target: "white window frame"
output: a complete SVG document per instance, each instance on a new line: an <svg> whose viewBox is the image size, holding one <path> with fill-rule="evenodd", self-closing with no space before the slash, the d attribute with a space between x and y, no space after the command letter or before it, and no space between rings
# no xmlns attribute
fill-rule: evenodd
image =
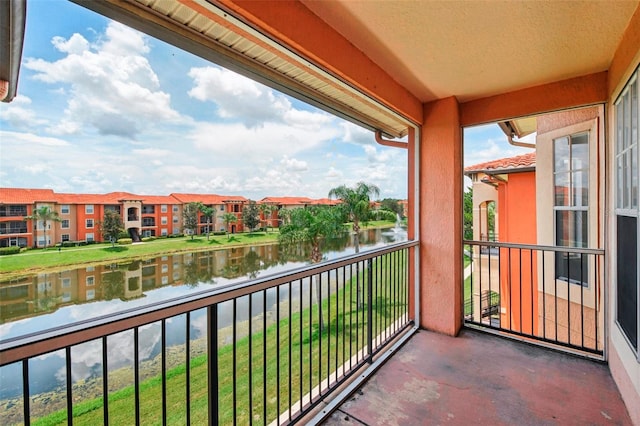
<svg viewBox="0 0 640 426"><path fill-rule="evenodd" d="M162 204L161 207L161 213L167 213L168 209L167 205L166 204Z"/></svg>
<svg viewBox="0 0 640 426"><path fill-rule="evenodd" d="M94 241L94 233L87 233L86 236L86 240L87 242L92 241Z"/></svg>
<svg viewBox="0 0 640 426"><path fill-rule="evenodd" d="M614 104L614 155L613 172L615 185L614 192L614 229L612 233L614 240L614 249L617 250L618 217L632 217L636 219L636 243L640 242L640 67L632 75ZM614 296L616 300L613 304L615 308L614 321L636 358L640 363L640 309L637 309L635 347L625 330L618 320L618 310L617 293L618 289L617 276L618 253L617 252L613 263L615 270L613 277L616 283ZM636 307L640 306L640 250L637 250L636 267ZM628 141L625 132L625 125L629 126ZM632 125L634 117L636 121L635 135ZM633 182L634 178L636 183L636 192L633 191ZM636 98L634 104L632 91L635 91ZM635 107L635 118L633 112L633 107ZM634 175L634 165L636 170Z"/></svg>
<svg viewBox="0 0 640 426"><path fill-rule="evenodd" d="M94 214L94 205L92 204L89 204L85 205L85 214Z"/></svg>
<svg viewBox="0 0 640 426"><path fill-rule="evenodd" d="M90 219L85 219L85 228L88 229L93 229L95 224L94 220L89 218Z"/></svg>
<svg viewBox="0 0 640 426"><path fill-rule="evenodd" d="M69 229L70 227L70 220L66 219L63 219L61 222L61 229Z"/></svg>
<svg viewBox="0 0 640 426"><path fill-rule="evenodd" d="M61 205L60 212L60 214L69 214L70 212L70 206L68 205Z"/></svg>

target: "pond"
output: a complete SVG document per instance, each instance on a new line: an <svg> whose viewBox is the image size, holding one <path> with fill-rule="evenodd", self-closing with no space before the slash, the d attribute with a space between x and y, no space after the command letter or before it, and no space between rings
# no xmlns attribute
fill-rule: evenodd
<svg viewBox="0 0 640 426"><path fill-rule="evenodd" d="M281 272L309 264L309 247L299 247L295 250L283 251L277 243L162 256L148 259L100 266L87 266L60 272L42 273L8 282L0 282L0 340L7 340L80 321L141 307L223 285L240 282ZM55 389L63 378L64 364L62 354L51 353L29 363L31 371L44 379L30 385L32 393L48 392ZM99 376L100 362L99 342L89 342L73 349L73 381ZM406 232L396 228L364 230L360 234L360 250L365 251L407 239ZM129 342L131 337L126 332L109 337L109 369L121 367L131 362L133 355ZM161 350L159 323L140 328L140 361L154 360ZM21 391L21 367L15 364L0 368L0 399L17 397ZM238 299L238 322L262 316L263 294L253 296L250 314L248 297ZM167 320L167 347L184 344L185 315ZM327 244L324 257L329 260L354 253L353 238L347 237ZM202 310L191 314L189 326L192 341L206 337L206 312ZM230 328L233 320L230 307L223 303L218 306L218 329ZM277 307L275 291L266 291L267 316ZM310 290L308 284L292 290L292 304ZM288 289L283 287L280 296L280 302L288 303ZM333 278L336 285L343 285L337 273Z"/></svg>

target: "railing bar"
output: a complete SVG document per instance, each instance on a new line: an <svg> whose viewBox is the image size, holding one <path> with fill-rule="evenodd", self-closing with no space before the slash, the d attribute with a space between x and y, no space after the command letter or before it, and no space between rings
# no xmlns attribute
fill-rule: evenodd
<svg viewBox="0 0 640 426"><path fill-rule="evenodd" d="M360 346L360 334L359 330L360 314L359 300L360 284L359 261L356 264L356 361L357 366L359 362Z"/></svg>
<svg viewBox="0 0 640 426"><path fill-rule="evenodd" d="M557 272L556 267L557 265L554 258L554 306L554 311L555 309L554 316L555 335L554 337L556 341L559 341L558 334L558 283Z"/></svg>
<svg viewBox="0 0 640 426"><path fill-rule="evenodd" d="M571 313L570 290L571 286L570 279L570 258L567 254L566 259L567 257L567 340L570 345L571 343Z"/></svg>
<svg viewBox="0 0 640 426"><path fill-rule="evenodd" d="M72 384L72 372L71 347L67 346L65 349L66 376L66 394L67 416L67 425L72 426L73 422L73 407Z"/></svg>
<svg viewBox="0 0 640 426"><path fill-rule="evenodd" d="M327 329L327 340L326 344L327 348L326 350L327 354L327 361L326 365L327 369L325 374L327 378L327 390L329 387L330 370L331 352L331 338L330 334L331 306L330 283L330 274L331 273L327 272L327 305L328 307L327 312L327 316L323 324L323 329ZM320 394L322 394L322 387L320 387ZM322 329L321 338L324 333ZM320 307L322 311L322 302ZM321 359L322 357L322 351L321 353Z"/></svg>
<svg viewBox="0 0 640 426"><path fill-rule="evenodd" d="M335 273L335 308L336 312L335 317L336 317L335 324L336 325L335 332L335 345L334 372L335 380L337 383L338 377L338 365L339 343L339 322L340 317L339 308L339 272L336 268Z"/></svg>
<svg viewBox="0 0 640 426"><path fill-rule="evenodd" d="M232 400L233 405L232 409L233 415L233 424L236 425L237 423L237 320L238 322L237 313L237 299L234 298L232 305L232 350L233 355L232 366Z"/></svg>
<svg viewBox="0 0 640 426"><path fill-rule="evenodd" d="M219 374L218 369L218 304L213 304L207 308L208 323L207 332L208 369L208 425L219 425L219 419L218 378Z"/></svg>
<svg viewBox="0 0 640 426"><path fill-rule="evenodd" d="M542 290L543 312L542 316L543 320L543 338L546 338L546 317L547 319L546 310L546 275L545 271L546 259L545 252L543 249L541 253L542 273L542 284L543 292Z"/></svg>
<svg viewBox="0 0 640 426"><path fill-rule="evenodd" d="M324 326L324 317L322 309L322 274L316 275L317 283L319 283L316 294L318 309L319 332L318 339L318 385L319 395L322 395L322 369L323 365L322 358L323 353L322 350L322 338Z"/></svg>
<svg viewBox="0 0 640 426"><path fill-rule="evenodd" d="M276 301L275 305L276 311L276 373L276 417L277 423L279 423L280 405L280 341L280 286L276 286Z"/></svg>
<svg viewBox="0 0 640 426"><path fill-rule="evenodd" d="M102 344L102 365L103 369L102 373L103 379L103 418L104 424L109 425L108 399L109 392L108 389L108 367L107 358L108 354L107 345L107 336L103 336L101 340Z"/></svg>
<svg viewBox="0 0 640 426"><path fill-rule="evenodd" d="M30 399L29 376L29 365L28 367L29 359L22 359L22 369L23 391L23 418L25 426L30 426L30 405L31 399Z"/></svg>
<svg viewBox="0 0 640 426"><path fill-rule="evenodd" d="M292 296L292 287L293 283L291 281L288 285L288 343L289 347L288 358L288 408L288 416L289 422L291 422L292 416L292 394L293 390L292 383L292 353L293 349L292 334L292 324L293 320L292 313L293 315L292 308L293 303Z"/></svg>
<svg viewBox="0 0 640 426"><path fill-rule="evenodd" d="M522 248L519 248L519 257L518 255L519 266L518 270L519 276L519 292L520 298L519 315L520 319L519 326L519 332L523 332L524 329L523 324L523 315L522 292Z"/></svg>
<svg viewBox="0 0 640 426"><path fill-rule="evenodd" d="M139 340L139 327L135 327L134 329L134 387L135 421L136 425L140 425L141 416L140 403L140 371Z"/></svg>
<svg viewBox="0 0 640 426"><path fill-rule="evenodd" d="M489 298L488 301L488 310L489 316L488 318L490 327L494 327L491 320L491 306L490 308L491 297L492 275L491 276L492 271L491 258L492 246L488 246L488 265L487 263L488 271L488 287L487 294ZM482 306L483 294L481 290L480 295L481 317L481 322L484 315L484 313L482 310Z"/></svg>
<svg viewBox="0 0 640 426"><path fill-rule="evenodd" d="M350 280L349 289L350 293L349 298L349 370L351 371L353 367L352 363L353 357L353 265L349 265L350 273L349 272Z"/></svg>
<svg viewBox="0 0 640 426"><path fill-rule="evenodd" d="M367 337L367 362L372 363L373 359L373 319L372 315L373 305L372 307L373 299L373 264L371 258L367 262Z"/></svg>
<svg viewBox="0 0 640 426"><path fill-rule="evenodd" d="M263 378L263 420L265 425L269 424L268 423L267 410L267 394L268 390L267 379L267 291L266 289L262 291L263 293L263 303L262 310L263 324L262 328L263 344L263 364L262 368Z"/></svg>
<svg viewBox="0 0 640 426"><path fill-rule="evenodd" d="M581 346L585 347L584 346L584 333L585 335L584 328L584 282L585 284L583 273L583 269L584 255L580 253L580 297L581 331Z"/></svg>
<svg viewBox="0 0 640 426"><path fill-rule="evenodd" d="M342 363L345 364L346 340L345 342L346 334L346 267L342 267L342 309L343 313L342 320ZM343 370L343 376L345 373Z"/></svg>
<svg viewBox="0 0 640 426"><path fill-rule="evenodd" d="M303 406L303 400L302 402L303 394L304 383L303 376L303 281L299 279L299 297L300 301L299 306L299 367L299 390L300 412L302 412Z"/></svg>
<svg viewBox="0 0 640 426"><path fill-rule="evenodd" d="M162 352L161 357L161 365L162 387L162 424L166 426L167 420L167 379L166 375L167 371L166 360L167 356L166 349L166 321L164 318L161 322L161 348Z"/></svg>
<svg viewBox="0 0 640 426"><path fill-rule="evenodd" d="M309 276L309 331L308 329L309 337L309 401L313 403L313 396L312 392L313 386L313 367L312 369L313 361L313 341L312 337L313 317L313 303L312 299L313 287L312 278L313 277Z"/></svg>
<svg viewBox="0 0 640 426"><path fill-rule="evenodd" d="M502 261L501 263L502 257L502 249L498 247L498 328L502 328L502 287L501 283L502 275Z"/></svg>
<svg viewBox="0 0 640 426"><path fill-rule="evenodd" d="M531 307L531 334L533 335L535 334L534 329L534 292L533 285L534 287L533 274L533 250L529 250L530 256L530 285Z"/></svg>
<svg viewBox="0 0 640 426"><path fill-rule="evenodd" d="M392 321L393 336L396 333L398 324L396 320L397 320L398 316L399 282L399 265L398 254L399 253L395 252L391 254L394 266L393 273L393 279L392 296L393 304L392 308L393 312L393 323Z"/></svg>
<svg viewBox="0 0 640 426"><path fill-rule="evenodd" d="M557 246L537 245L516 243L494 242L493 241L492 246L498 247L522 249L542 250L567 253L580 253L596 255L602 255L606 252L604 249L594 248L585 248L567 247ZM486 242L471 240L464 240L462 244L466 244L482 246L488 244Z"/></svg>
<svg viewBox="0 0 640 426"><path fill-rule="evenodd" d="M191 313L187 311L185 319L185 383L186 405L186 424L189 425L191 424L191 374L190 376L191 368L191 335L190 331L191 317Z"/></svg>
<svg viewBox="0 0 640 426"><path fill-rule="evenodd" d="M253 293L249 294L248 313L249 322L248 325L248 394L248 409L249 425L253 425L253 326L252 328L253 320Z"/></svg>
<svg viewBox="0 0 640 426"><path fill-rule="evenodd" d="M599 258L594 256L594 270L595 268L594 285L593 289L594 291L594 321L595 339L594 346L597 351L598 348L598 342L599 309L599 299L598 301L600 283L599 276Z"/></svg>

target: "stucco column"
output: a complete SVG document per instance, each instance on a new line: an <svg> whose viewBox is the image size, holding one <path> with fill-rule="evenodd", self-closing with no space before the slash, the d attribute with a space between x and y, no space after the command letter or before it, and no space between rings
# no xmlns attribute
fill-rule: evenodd
<svg viewBox="0 0 640 426"><path fill-rule="evenodd" d="M420 270L420 326L427 329L455 336L462 326L461 270L462 262L462 165L461 132L459 116L459 105L456 99L452 97L432 102L424 105L424 117L421 136L420 159L420 253L421 257Z"/></svg>

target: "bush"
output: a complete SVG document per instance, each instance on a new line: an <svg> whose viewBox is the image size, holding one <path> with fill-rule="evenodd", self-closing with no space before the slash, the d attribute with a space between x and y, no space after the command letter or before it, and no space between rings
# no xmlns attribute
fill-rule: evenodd
<svg viewBox="0 0 640 426"><path fill-rule="evenodd" d="M216 231L212 232L212 235L217 236L222 236L226 235L226 232L224 231Z"/></svg>
<svg viewBox="0 0 640 426"><path fill-rule="evenodd" d="M0 248L0 256L7 255L17 254L20 253L21 249L19 246L11 246L9 247L4 247Z"/></svg>
<svg viewBox="0 0 640 426"><path fill-rule="evenodd" d="M130 237L128 233L128 232L124 231L126 232L123 232L119 233L117 238L120 239L124 238L128 238Z"/></svg>
<svg viewBox="0 0 640 426"><path fill-rule="evenodd" d="M149 242L155 240L156 238L152 236L148 236L150 237L142 237L141 240L143 242Z"/></svg>
<svg viewBox="0 0 640 426"><path fill-rule="evenodd" d="M133 240L130 238L121 238L117 240L117 243L120 245L125 245L132 244Z"/></svg>

